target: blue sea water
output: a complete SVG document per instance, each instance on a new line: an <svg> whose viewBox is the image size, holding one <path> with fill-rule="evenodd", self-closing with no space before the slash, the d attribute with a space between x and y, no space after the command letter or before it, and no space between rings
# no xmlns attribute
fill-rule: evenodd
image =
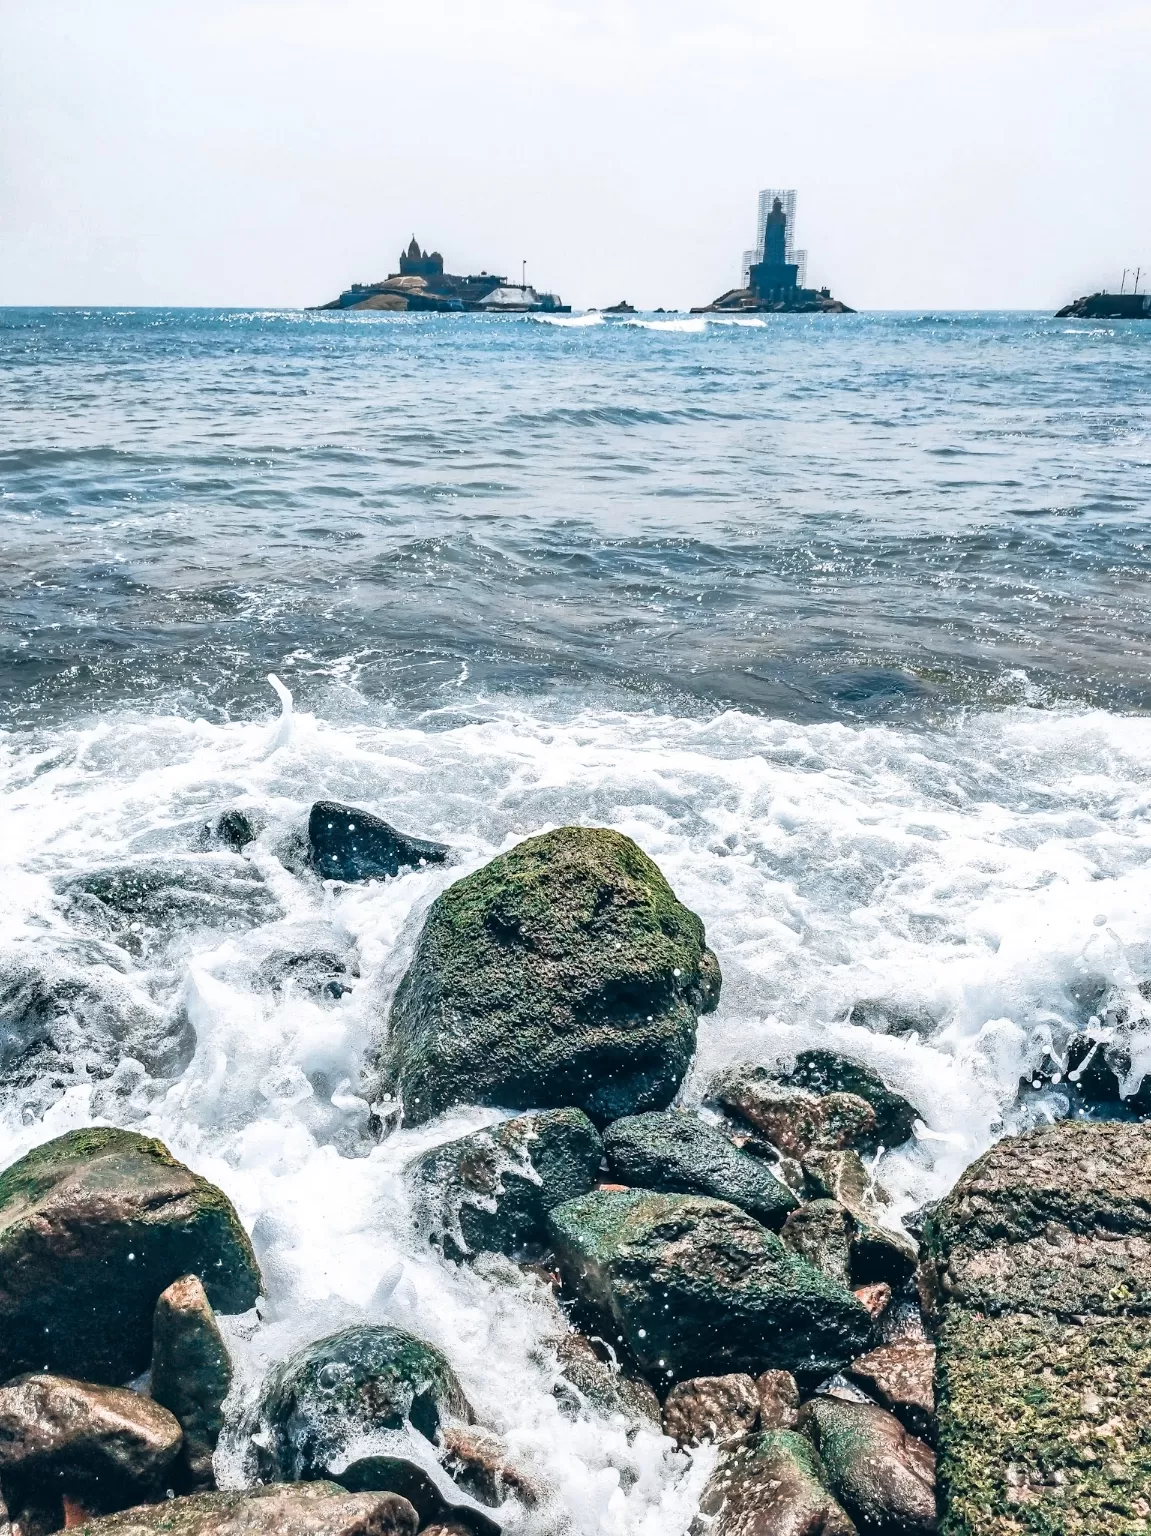
<svg viewBox="0 0 1151 1536"><path fill-rule="evenodd" d="M638 840L704 922L725 976L719 1010L704 1020L682 1104L698 1106L716 1069L826 1045L874 1067L919 1110L916 1138L877 1161L892 1221L941 1192L999 1134L1077 1109L1057 1069L1082 1031L1128 1053L1127 1088L1151 1071L1151 685L1151 327L1002 314L537 319L226 311L0 310L0 1167L65 1129L102 1120L153 1133L232 1195L257 1245L268 1293L260 1315L226 1323L239 1377L216 1470L225 1483L247 1479L260 1383L289 1350L356 1319L397 1322L442 1345L477 1409L543 1491L539 1506L503 1510L508 1536L681 1536L710 1466L589 1406L566 1418L555 1393L553 1304L511 1267L446 1265L414 1225L402 1169L420 1151L499 1117L469 1107L376 1141L360 1072L429 904L448 883L531 833L573 821L615 826ZM308 806L322 796L365 807L453 847L452 863L368 885L320 883L300 856ZM251 815L259 836L238 854L204 833L229 806ZM347 988L338 998L308 987L301 956L340 956Z"/></svg>

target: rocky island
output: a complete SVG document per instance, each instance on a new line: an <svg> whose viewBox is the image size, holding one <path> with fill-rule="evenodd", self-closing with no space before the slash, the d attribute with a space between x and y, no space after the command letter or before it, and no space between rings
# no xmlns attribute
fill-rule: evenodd
<svg viewBox="0 0 1151 1536"><path fill-rule="evenodd" d="M828 288L808 289L801 281L801 265L805 265L806 253L794 251L791 241L790 219L794 216L795 192L785 192L780 195L761 194L761 205L767 199L768 205L757 250L750 253L747 268L748 280L744 286L726 291L708 305L693 308L691 313L734 312L819 313L855 313L847 305L833 298ZM783 207L785 196L791 211Z"/></svg>
<svg viewBox="0 0 1151 1536"><path fill-rule="evenodd" d="M1089 1119L1064 1120L999 1142L969 1168L948 1196L901 1227L870 1167L877 1152L915 1137L919 1111L869 1067L828 1050L804 1050L788 1062L747 1061L716 1076L699 1112L676 1105L694 1053L698 1018L717 1006L723 978L701 924L638 845L616 830L572 825L528 839L446 888L432 903L364 1074L378 1137L460 1105L501 1106L507 1118L413 1157L404 1175L419 1240L446 1265L503 1265L501 1283L529 1290L552 1321L541 1365L564 1415L608 1415L630 1436L644 1429L689 1454L706 1444L715 1454L691 1536L1136 1536L1151 1524L1151 1129L1103 1071L1079 1079ZM217 1315L251 1310L264 1286L254 1250L230 1200L154 1140L126 1129L75 1129L36 1148L0 1175L0 1484L10 1536L43 1536L66 1527L95 1536L499 1536L500 1530L567 1530L556 1496L476 1415L446 1351L393 1323L355 1324L314 1339L271 1369L246 1428L247 1486L219 1488L213 1454L229 1412L233 1368ZM313 875L347 883L419 873L452 857L445 845L409 836L362 809L321 800L299 834ZM243 812L225 809L206 834L235 848L256 834Z"/></svg>
<svg viewBox="0 0 1151 1536"><path fill-rule="evenodd" d="M570 306L563 305L556 294L538 292L526 283L510 286L506 277L485 273L466 277L445 273L442 254L422 250L414 235L406 251L400 252L399 271L375 283L355 284L319 309L330 310L460 313L465 311L570 313Z"/></svg>

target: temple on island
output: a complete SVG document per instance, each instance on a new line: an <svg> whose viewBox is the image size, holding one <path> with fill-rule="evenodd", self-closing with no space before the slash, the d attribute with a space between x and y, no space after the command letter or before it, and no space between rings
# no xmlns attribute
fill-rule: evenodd
<svg viewBox="0 0 1151 1536"><path fill-rule="evenodd" d="M510 285L506 277L485 272L466 276L444 273L444 259L438 251L423 251L414 235L406 249L400 252L399 271L378 282L366 284L356 283L320 309L443 312L571 312L555 294L538 292L528 284Z"/></svg>
<svg viewBox="0 0 1151 1536"><path fill-rule="evenodd" d="M744 280L741 287L727 291L708 305L694 308L691 313L726 311L825 312L852 313L848 306L833 298L828 288L810 289L805 286L807 253L794 247L794 224L796 197L795 189L768 189L760 193L757 247L744 256Z"/></svg>

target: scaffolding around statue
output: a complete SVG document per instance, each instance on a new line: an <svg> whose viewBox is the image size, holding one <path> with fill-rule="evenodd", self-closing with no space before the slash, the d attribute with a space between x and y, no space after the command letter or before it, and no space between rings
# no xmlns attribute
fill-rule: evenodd
<svg viewBox="0 0 1151 1536"><path fill-rule="evenodd" d="M756 244L753 250L744 250L741 269L741 287L747 287L750 280L750 268L764 260L764 238L767 218L777 197L786 218L786 262L798 266L797 287L805 288L807 279L807 251L795 247L795 222L797 198L797 189L767 188L759 192L757 205Z"/></svg>

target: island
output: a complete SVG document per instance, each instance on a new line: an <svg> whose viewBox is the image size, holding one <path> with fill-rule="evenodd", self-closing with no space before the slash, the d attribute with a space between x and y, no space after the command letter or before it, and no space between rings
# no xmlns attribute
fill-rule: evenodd
<svg viewBox="0 0 1151 1536"><path fill-rule="evenodd" d="M401 252L398 272L374 283L354 283L331 302L314 307L320 310L521 313L570 313L570 305L564 305L556 294L538 291L525 283L509 284L506 277L487 273L465 276L445 273L442 254L422 250L414 235L406 251Z"/></svg>

